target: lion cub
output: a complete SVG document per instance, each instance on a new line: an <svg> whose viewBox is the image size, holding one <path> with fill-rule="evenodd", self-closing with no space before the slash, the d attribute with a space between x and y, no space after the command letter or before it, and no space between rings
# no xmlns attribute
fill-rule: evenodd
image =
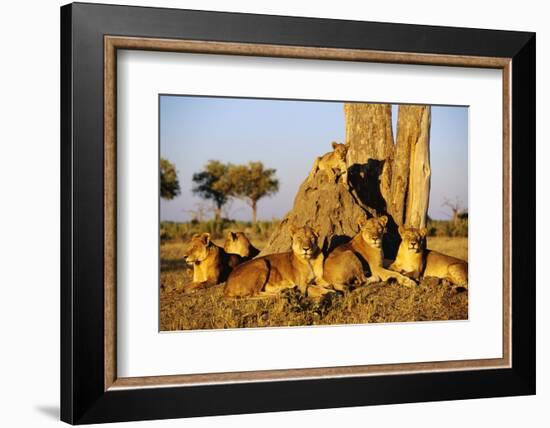
<svg viewBox="0 0 550 428"><path fill-rule="evenodd" d="M402 240L395 260L388 268L397 271L416 279L423 277L434 277L448 280L454 285L466 287L468 282L468 263L460 259L443 254L426 248L426 236L427 232L426 228L417 229L403 226L399 226L399 233Z"/></svg>
<svg viewBox="0 0 550 428"><path fill-rule="evenodd" d="M283 290L297 286L304 294L310 285L322 280L323 260L323 255L318 246L316 233L308 226L298 228L291 228L292 242L292 251L288 252L268 255L247 261L235 268L229 276L224 291L225 297L241 297L265 294L276 294Z"/></svg>
<svg viewBox="0 0 550 428"><path fill-rule="evenodd" d="M253 258L259 254L259 250L252 245L249 240L243 232L235 232L229 231L228 233L227 231L224 247L225 252L232 254L237 254L245 259L249 259Z"/></svg>
<svg viewBox="0 0 550 428"><path fill-rule="evenodd" d="M242 261L241 256L234 254L228 254L220 247L211 242L209 233L194 234L184 256L184 260L189 264L193 266L193 278L192 282L185 285L183 289L185 293L189 293L199 289L208 287L224 281L231 270Z"/></svg>
<svg viewBox="0 0 550 428"><path fill-rule="evenodd" d="M401 284L407 286L413 286L417 284L402 274L388 270L383 267L384 257L382 247L382 240L388 220L386 216L367 219L361 216L357 221L360 227L359 233L349 242L335 248L327 257L324 268L324 279L336 289L342 291L369 282L374 282L379 280L386 281L393 277ZM371 277L367 277L365 273L366 269L370 270Z"/></svg>
<svg viewBox="0 0 550 428"><path fill-rule="evenodd" d="M327 153L320 157L317 157L310 173L309 179L312 179L315 173L320 170L325 172L330 182L336 182L339 175L344 185L347 185L347 170L346 157L349 146L349 144L342 144L333 141L331 144L333 149L333 151Z"/></svg>

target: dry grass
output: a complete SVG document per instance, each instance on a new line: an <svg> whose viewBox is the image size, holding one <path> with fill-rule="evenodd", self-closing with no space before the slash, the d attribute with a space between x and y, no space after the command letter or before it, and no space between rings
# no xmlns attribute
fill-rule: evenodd
<svg viewBox="0 0 550 428"><path fill-rule="evenodd" d="M392 283L381 283L362 287L344 295L332 294L318 301L304 297L298 291L290 290L279 297L267 299L227 299L223 297L223 284L189 295L182 294L182 286L191 280L191 272L182 259L184 244L180 242L166 242L161 247L161 293L160 312L161 330L218 329L227 328L349 324L468 319L468 294L466 290L452 288L449 284L431 279L424 280L418 287L411 289ZM429 248L467 260L468 248L466 238L430 237L428 243ZM262 249L263 242L255 241L255 245Z"/></svg>
<svg viewBox="0 0 550 428"><path fill-rule="evenodd" d="M468 237L451 237L435 236L433 237L428 237L428 248L433 250L438 251L451 256L459 258L466 261L468 260Z"/></svg>

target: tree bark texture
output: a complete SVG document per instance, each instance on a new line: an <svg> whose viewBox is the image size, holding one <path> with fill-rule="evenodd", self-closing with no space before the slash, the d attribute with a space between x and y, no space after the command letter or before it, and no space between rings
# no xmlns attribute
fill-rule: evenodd
<svg viewBox="0 0 550 428"><path fill-rule="evenodd" d="M430 181L429 144L430 108L426 106L400 106L399 110L396 145L393 141L391 104L346 103L344 107L346 136L346 142L349 146L346 158L348 183L340 176L335 180L330 180L326 172L321 170L313 171L310 178L305 178L296 195L293 208L286 215L271 236L260 255L289 251L291 247L290 226L299 227L308 225L318 232L320 245L325 253L352 238L359 230L357 220L359 216L388 215L390 219L384 250L389 257L395 256L399 242L397 226L409 221L412 226L424 226L426 220ZM304 178L309 175L304 170Z"/></svg>
<svg viewBox="0 0 550 428"><path fill-rule="evenodd" d="M345 103L344 107L346 130L346 142L349 146L347 157L348 175L350 184L361 203L379 213L385 213L387 209L386 201L390 198L390 188L392 161L394 149L392 125L392 114L391 105L386 104Z"/></svg>
<svg viewBox="0 0 550 428"><path fill-rule="evenodd" d="M407 195L405 224L417 228L426 227L431 181L430 150L429 146L431 117L431 110L430 106L408 106L410 117L411 115L409 132L411 133L411 146L409 182Z"/></svg>

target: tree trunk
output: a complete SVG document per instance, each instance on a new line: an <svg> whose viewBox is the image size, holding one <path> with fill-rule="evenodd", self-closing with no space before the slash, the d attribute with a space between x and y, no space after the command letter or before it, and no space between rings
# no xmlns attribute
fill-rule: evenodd
<svg viewBox="0 0 550 428"><path fill-rule="evenodd" d="M392 124L392 114L391 105L383 104L345 103L344 107L346 130L346 142L349 146L347 159L349 182L359 200L369 211L373 210L380 214L388 212L386 201L389 201L393 152L394 150Z"/></svg>
<svg viewBox="0 0 550 428"><path fill-rule="evenodd" d="M252 202L251 200L252 216L252 220L253 224L256 224L257 218L257 201L253 200Z"/></svg>
<svg viewBox="0 0 550 428"><path fill-rule="evenodd" d="M411 149L415 135L416 123L415 110L410 106L400 105L398 111L395 153L392 167L391 190L391 195L388 204L388 211L397 225L404 225L405 217L407 193L409 182L410 163Z"/></svg>
<svg viewBox="0 0 550 428"><path fill-rule="evenodd" d="M318 233L320 246L325 254L341 243L349 241L359 230L357 221L358 217L378 215L389 215L388 232L384 238L384 250L387 257L391 258L395 256L400 239L397 230L397 225L402 224L408 214L425 222L429 189L429 138L430 112L429 107L414 106L400 109L398 140L397 147L393 142L391 105L346 103L344 107L346 132L346 142L349 146L346 161L347 165L348 185L341 176L331 180L324 170L313 170L310 179L306 178L297 192L292 210L286 214L267 242L260 255L289 251L291 246L290 227L310 226ZM415 115L419 115L418 126L413 126ZM412 211L407 210L407 204L412 204ZM303 177L309 177L306 170ZM423 174L417 180L416 174ZM392 171L395 177L392 181Z"/></svg>
<svg viewBox="0 0 550 428"><path fill-rule="evenodd" d="M221 206L215 205L214 208L214 213L215 221L219 221L221 218Z"/></svg>
<svg viewBox="0 0 550 428"><path fill-rule="evenodd" d="M344 109L346 121L346 141L349 145L347 157L348 176L351 193L341 176L334 181L329 180L326 172L320 170L313 173L311 179L305 179L297 192L292 210L284 217L280 224L274 231L260 255L289 251L291 246L290 226L299 227L307 225L313 228L319 234L319 243L325 253L356 235L359 230L357 218L371 215L384 214L386 210L384 195L389 194L389 185L390 161L393 149L391 118L391 106L379 104L355 104L345 104ZM304 170L304 177L309 176Z"/></svg>
<svg viewBox="0 0 550 428"><path fill-rule="evenodd" d="M411 117L410 122L411 146L409 182L408 188L405 222L408 226L418 228L426 226L431 180L430 152L429 148L431 115L431 111L430 106L408 106L409 113Z"/></svg>

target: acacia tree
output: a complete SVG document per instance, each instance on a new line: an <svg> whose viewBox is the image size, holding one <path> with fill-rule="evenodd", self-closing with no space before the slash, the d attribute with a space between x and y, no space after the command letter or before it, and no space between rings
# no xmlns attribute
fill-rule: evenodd
<svg viewBox="0 0 550 428"><path fill-rule="evenodd" d="M270 196L278 191L279 183L275 176L276 170L267 168L267 170L261 162L249 162L248 165L229 165L226 174L215 184L215 188L222 193L235 198L245 201L252 209L252 220L255 224L257 220L257 204L260 199L266 196Z"/></svg>
<svg viewBox="0 0 550 428"><path fill-rule="evenodd" d="M467 211L463 208L461 203L459 199L457 198L453 201L445 197L442 206L449 208L451 212L451 220L454 224L458 223L462 219L467 218Z"/></svg>
<svg viewBox="0 0 550 428"><path fill-rule="evenodd" d="M192 188L193 193L194 193L205 199L214 201L214 207L215 219L218 220L221 218L221 212L223 205L227 203L228 199L228 195L226 191L218 186L219 181L224 177L228 170L229 166L216 160L211 160L204 166L204 170L193 175L192 180L196 185Z"/></svg>
<svg viewBox="0 0 550 428"><path fill-rule="evenodd" d="M180 187L175 166L171 162L164 158L160 158L160 192L161 198L165 199L170 200L174 198L180 194Z"/></svg>

